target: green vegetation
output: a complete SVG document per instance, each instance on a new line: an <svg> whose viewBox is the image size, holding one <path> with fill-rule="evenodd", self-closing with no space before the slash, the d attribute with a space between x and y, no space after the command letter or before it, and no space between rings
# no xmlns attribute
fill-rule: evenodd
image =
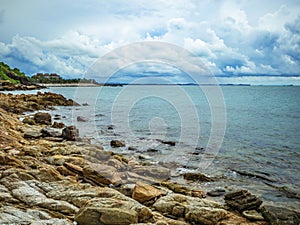
<svg viewBox="0 0 300 225"><path fill-rule="evenodd" d="M13 84L29 84L30 82L29 78L22 72L18 69L16 68L12 69L6 64L2 62L0 62L0 80L5 80L9 81Z"/></svg>
<svg viewBox="0 0 300 225"><path fill-rule="evenodd" d="M59 84L78 83L88 83L97 84L97 82L95 80L91 79L84 79L86 78L81 79L77 78L73 79L64 79L60 76L55 73L50 74L46 73L45 74L41 73L37 73L37 74L31 77L31 81L35 83L55 84Z"/></svg>

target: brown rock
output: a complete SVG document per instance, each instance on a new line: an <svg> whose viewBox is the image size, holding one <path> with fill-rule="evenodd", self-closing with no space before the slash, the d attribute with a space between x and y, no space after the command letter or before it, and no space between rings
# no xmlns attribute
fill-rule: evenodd
<svg viewBox="0 0 300 225"><path fill-rule="evenodd" d="M91 181L99 185L111 185L109 184L118 185L122 183L121 174L113 167L102 164L90 163L89 165L84 167L83 170L83 174L85 179L89 181Z"/></svg>
<svg viewBox="0 0 300 225"><path fill-rule="evenodd" d="M214 179L207 176L201 173L194 173L191 172L183 174L184 179L189 180L196 181L205 182L209 182L214 181Z"/></svg>
<svg viewBox="0 0 300 225"><path fill-rule="evenodd" d="M54 128L64 128L65 126L65 124L61 122L54 122L52 126Z"/></svg>
<svg viewBox="0 0 300 225"><path fill-rule="evenodd" d="M137 182L135 186L133 191L132 198L136 200L141 203L143 203L147 201L151 200L162 195L162 192L156 188L148 184L141 182Z"/></svg>
<svg viewBox="0 0 300 225"><path fill-rule="evenodd" d="M65 128L64 128L62 132L62 137L67 140L74 141L79 137L79 130L74 126L69 126Z"/></svg>
<svg viewBox="0 0 300 225"><path fill-rule="evenodd" d="M111 147L116 148L121 147L125 147L125 142L120 140L112 140L110 143Z"/></svg>
<svg viewBox="0 0 300 225"><path fill-rule="evenodd" d="M258 209L262 202L259 198L254 195L250 193L246 190L240 190L232 192L226 194L224 198L227 205L232 208L236 209L241 212L245 210Z"/></svg>
<svg viewBox="0 0 300 225"><path fill-rule="evenodd" d="M39 112L35 114L34 117L34 121L39 124L51 125L52 121L51 120L51 115L48 113Z"/></svg>

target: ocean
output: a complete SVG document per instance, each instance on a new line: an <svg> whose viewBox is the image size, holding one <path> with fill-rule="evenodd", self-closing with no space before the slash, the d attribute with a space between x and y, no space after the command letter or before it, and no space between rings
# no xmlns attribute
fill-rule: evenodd
<svg viewBox="0 0 300 225"><path fill-rule="evenodd" d="M80 107L58 107L51 114L60 116L60 120L68 125L73 124L79 128L81 137L89 137L94 144L103 145L106 149L116 151L129 156L133 155L154 163L173 163L178 166L173 173L174 179L178 179L180 173L186 171L198 171L217 178L216 182L194 184L207 191L222 187L228 190L240 188L245 188L258 195L267 203L296 209L300 208L300 115L300 86L207 86L203 87L195 86L151 85L131 85L119 87L52 87L45 91L59 93L80 103ZM126 147L112 149L109 142L113 139L126 141ZM86 122L77 122L77 116L85 117ZM174 142L175 146L170 145L166 141Z"/></svg>

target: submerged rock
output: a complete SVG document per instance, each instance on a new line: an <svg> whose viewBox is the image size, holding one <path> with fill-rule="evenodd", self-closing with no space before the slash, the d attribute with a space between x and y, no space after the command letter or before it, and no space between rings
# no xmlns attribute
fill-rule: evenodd
<svg viewBox="0 0 300 225"><path fill-rule="evenodd" d="M77 121L80 122L87 122L88 120L88 119L82 116L77 116Z"/></svg>
<svg viewBox="0 0 300 225"><path fill-rule="evenodd" d="M183 175L184 179L189 180L196 181L205 182L209 182L214 181L214 179L207 176L201 173L196 173L190 172L188 173L184 173Z"/></svg>

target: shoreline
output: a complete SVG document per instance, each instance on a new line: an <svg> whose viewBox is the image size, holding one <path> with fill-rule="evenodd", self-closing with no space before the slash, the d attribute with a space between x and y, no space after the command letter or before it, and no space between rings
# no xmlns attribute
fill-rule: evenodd
<svg viewBox="0 0 300 225"><path fill-rule="evenodd" d="M106 150L101 146L91 145L88 140L80 139L76 134L76 128L68 133L75 132L75 138L65 138L63 128L53 128L52 118L44 114L42 122L38 124L37 116L27 118L27 121L19 122L20 114L29 110L33 112L42 109L50 109L56 105L77 105L72 101L64 99L61 95L48 93L33 95L23 95L19 97L10 96L0 93L1 97L0 110L0 144L2 151L0 155L1 172L0 181L0 186L3 191L0 195L1 205L4 210L0 211L0 224L5 223L5 210L9 211L11 216L23 212L23 219L33 220L29 209L33 207L38 213L49 213L47 219L51 225L60 222L64 224L72 224L75 220L79 225L92 224L99 220L103 224L127 224L158 224L185 225L197 223L208 224L248 224L267 225L266 219L269 211L273 212L275 210L264 205L261 209L259 199L246 191L235 190L234 194L242 196L244 200L249 197L256 200L255 206L251 205L260 216L262 211L265 218L254 222L248 219L244 214L248 206L233 201L234 205L225 199L226 204L213 201L213 196L207 201L206 193L189 185L192 180L199 182L213 182L212 178L207 177L201 173L185 175L186 180L185 184L180 184L170 181L170 168L159 165L153 165ZM14 223L18 223L16 215ZM35 217L36 221L43 220ZM246 207L244 211L240 208Z"/></svg>

